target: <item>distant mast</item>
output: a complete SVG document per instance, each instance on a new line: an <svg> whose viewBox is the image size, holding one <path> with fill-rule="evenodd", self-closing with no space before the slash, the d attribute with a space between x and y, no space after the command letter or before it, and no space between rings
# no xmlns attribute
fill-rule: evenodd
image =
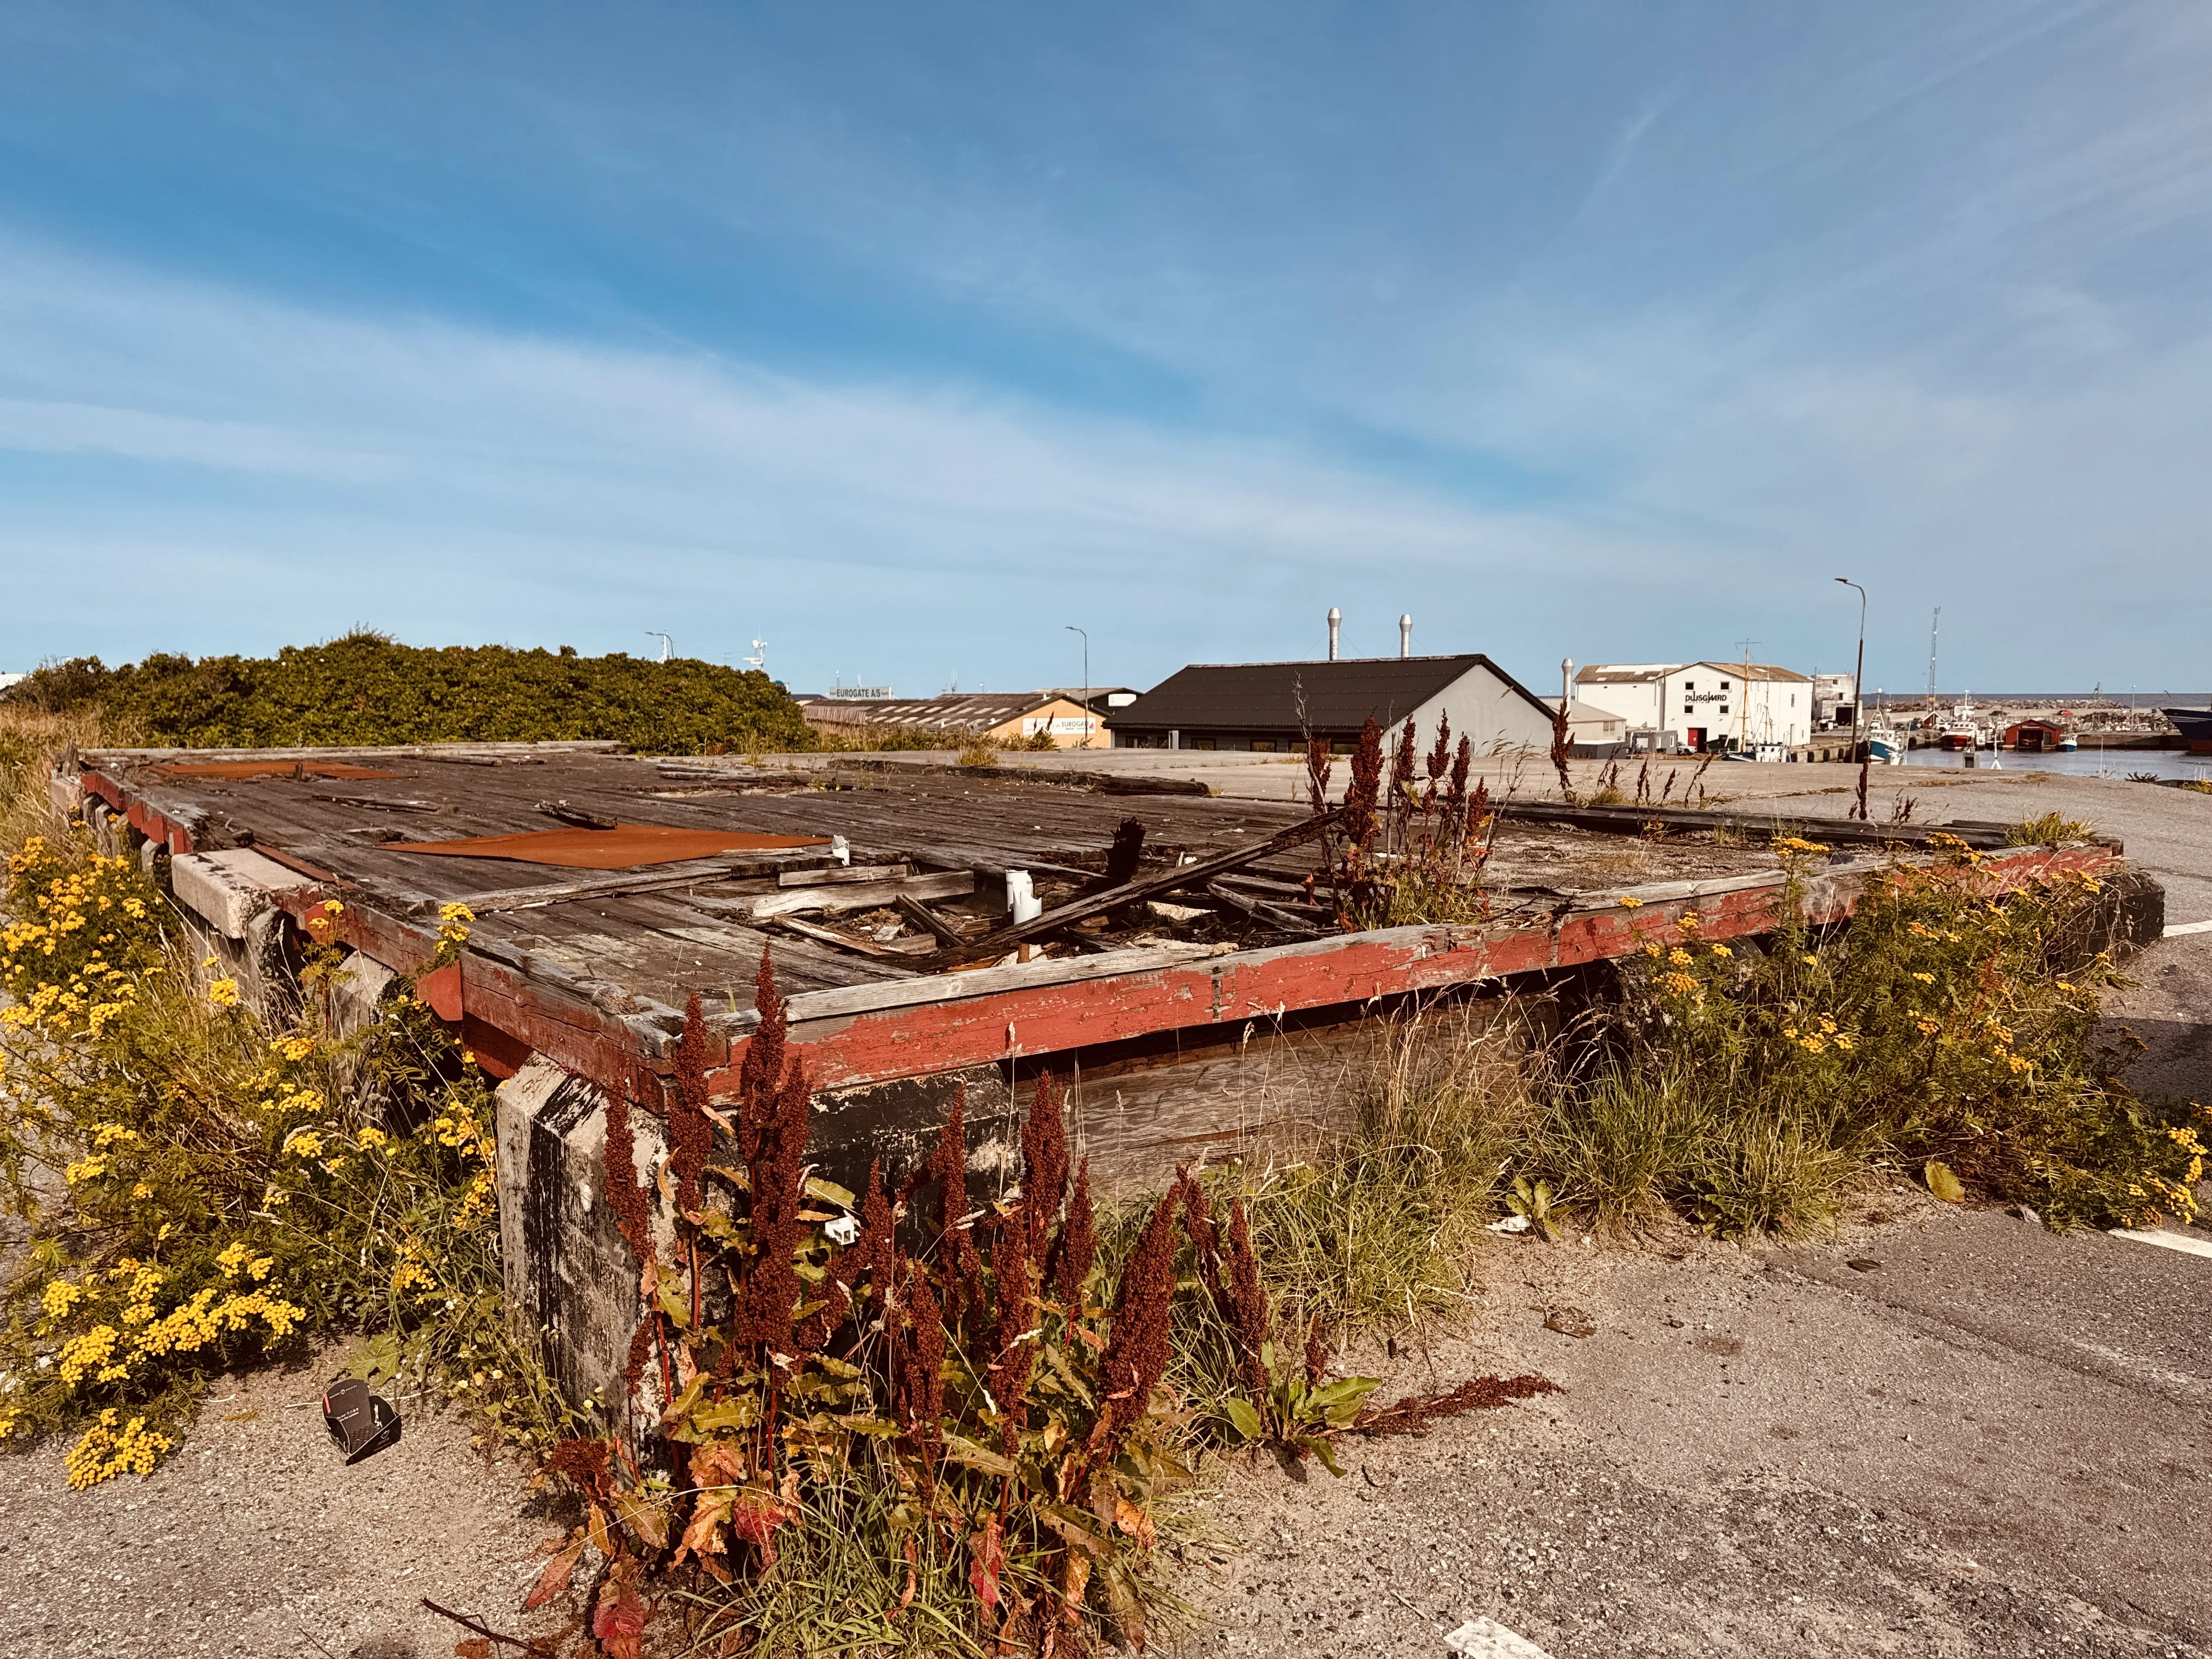
<svg viewBox="0 0 2212 1659"><path fill-rule="evenodd" d="M1936 705L1937 692L1937 643L1941 607L1936 606L1931 618L1930 645L1928 674L1927 701L1931 710Z"/></svg>

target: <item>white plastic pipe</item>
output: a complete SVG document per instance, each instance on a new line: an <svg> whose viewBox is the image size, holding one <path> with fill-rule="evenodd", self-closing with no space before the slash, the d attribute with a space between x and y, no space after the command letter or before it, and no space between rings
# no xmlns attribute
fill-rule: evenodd
<svg viewBox="0 0 2212 1659"><path fill-rule="evenodd" d="M1006 896L1011 924L1018 926L1034 920L1042 914L1042 904L1034 893L1031 876L1029 872L1009 870L1006 876Z"/></svg>

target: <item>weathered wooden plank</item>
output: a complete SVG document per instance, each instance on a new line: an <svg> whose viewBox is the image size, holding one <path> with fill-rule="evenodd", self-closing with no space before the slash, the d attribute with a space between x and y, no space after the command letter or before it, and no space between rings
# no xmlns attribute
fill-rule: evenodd
<svg viewBox="0 0 2212 1659"><path fill-rule="evenodd" d="M902 892L894 896L892 907L909 921L923 929L943 945L956 945L963 942L963 936L909 894Z"/></svg>
<svg viewBox="0 0 2212 1659"><path fill-rule="evenodd" d="M581 900L655 892L726 880L758 872L763 865L781 874L775 867L801 857L819 858L819 854L796 848L792 854L766 852L664 866L629 874L497 890L468 897L466 903L478 915L530 908Z"/></svg>
<svg viewBox="0 0 2212 1659"><path fill-rule="evenodd" d="M786 887L811 886L897 880L913 875L912 866L905 862L845 866L832 866L812 871L795 870L785 871L778 876L778 884Z"/></svg>
<svg viewBox="0 0 2212 1659"><path fill-rule="evenodd" d="M896 959L917 954L914 950L894 944L860 939L830 928L810 923L795 915L785 915L775 917L771 925L835 948L840 948L867 957Z"/></svg>
<svg viewBox="0 0 2212 1659"><path fill-rule="evenodd" d="M1207 897L1259 924L1296 937L1309 938L1322 937L1324 930L1310 918L1298 916L1265 902L1231 890L1217 881L1208 884L1205 890Z"/></svg>
<svg viewBox="0 0 2212 1659"><path fill-rule="evenodd" d="M692 901L704 910L737 919L758 921L811 911L838 912L888 907L895 896L902 895L919 900L963 896L974 891L975 879L969 872L951 872L896 880L823 887L792 887L766 895L729 897L698 896Z"/></svg>

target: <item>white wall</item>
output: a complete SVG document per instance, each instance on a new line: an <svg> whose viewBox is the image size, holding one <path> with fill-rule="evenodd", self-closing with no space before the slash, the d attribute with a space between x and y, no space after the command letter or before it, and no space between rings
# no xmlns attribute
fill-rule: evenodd
<svg viewBox="0 0 2212 1659"><path fill-rule="evenodd" d="M1449 717L1455 748L1459 737L1468 737L1474 754L1481 756L1523 748L1548 751L1553 736L1549 714L1527 699L1491 669L1478 665L1414 712L1422 749L1432 743L1439 716Z"/></svg>

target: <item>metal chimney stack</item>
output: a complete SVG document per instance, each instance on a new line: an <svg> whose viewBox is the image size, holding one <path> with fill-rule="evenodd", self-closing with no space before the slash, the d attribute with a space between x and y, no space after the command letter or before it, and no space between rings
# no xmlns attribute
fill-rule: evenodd
<svg viewBox="0 0 2212 1659"><path fill-rule="evenodd" d="M1332 606L1328 614L1328 661L1339 660L1341 615L1340 608Z"/></svg>
<svg viewBox="0 0 2212 1659"><path fill-rule="evenodd" d="M1411 656L1411 638L1413 621L1409 614L1402 614L1400 619L1401 643L1401 659L1406 659Z"/></svg>

